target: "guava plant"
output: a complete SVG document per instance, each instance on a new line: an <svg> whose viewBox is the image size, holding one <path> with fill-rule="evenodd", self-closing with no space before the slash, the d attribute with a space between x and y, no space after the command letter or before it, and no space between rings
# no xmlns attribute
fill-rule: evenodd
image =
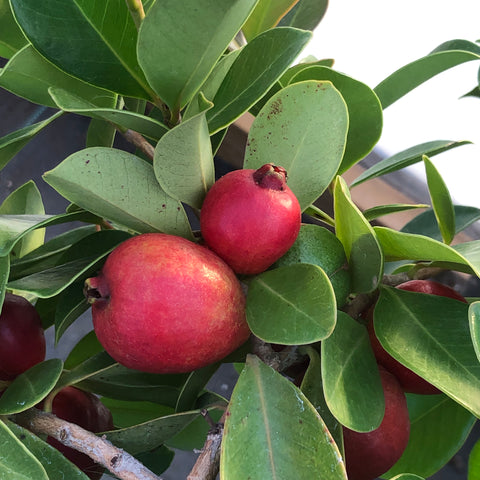
<svg viewBox="0 0 480 480"><path fill-rule="evenodd" d="M454 204L431 158L469 142L458 140L435 140L401 151L369 168L348 185L342 176L374 149L382 131L382 111L429 78L459 64L480 59L480 45L466 40L452 40L396 71L374 88L335 70L331 59L298 58L328 6L325 0L104 0L0 0L0 55L8 60L0 72L0 86L17 96L51 108L51 117L0 138L0 169L15 158L16 153L48 125L53 130L59 116L73 114L90 118L85 148L70 155L42 177L70 203L64 214L45 213L38 187L31 180L14 191L0 205L0 302L14 295L24 297L39 314L43 329L54 329L56 342L92 303L95 329L79 341L66 359L48 358L0 380L0 477L45 480L98 477L98 468L82 471L51 444L74 448L121 479L156 479L169 466L176 449L201 451L188 479L253 479L346 480L371 479L373 475L406 480L426 478L441 468L464 443L480 413L480 301L395 287L409 280L435 280L441 271L480 276L480 240L461 241L455 236L480 218L480 209ZM349 193L358 185L418 162L424 163L432 206L388 204L361 211ZM202 206L218 176L216 154L230 125L247 112L253 117L241 163L247 179L222 190L221 209L203 217L212 237L202 238ZM408 408L408 425L396 425L380 370L388 367L376 359L370 338L376 339L389 356L434 387L434 394L401 393L395 404ZM67 411L60 414L54 401L69 387L99 398L114 420L102 432ZM270 196L265 210L256 189L265 187L254 173L268 169L284 176L300 211L281 218L281 195ZM222 363L232 363L240 374L230 399L208 390L206 384ZM218 242L241 263L261 245L276 253L256 271L229 265L230 256L217 257ZM421 212L399 231L382 225L381 217L412 208ZM382 465L381 470L349 468L348 452L355 448L356 437L361 445L364 466ZM470 455L469 480L480 476L479 443ZM45 228L64 223L68 230L45 241ZM332 201L333 214L318 208L320 195ZM124 136L132 147L124 150L113 146L116 136ZM381 456L401 444L401 452L388 462ZM275 194L287 192L283 178L273 190ZM235 231L231 245L218 235ZM2 314L6 322L14 323L5 305ZM348 431L348 451L344 452L343 433ZM177 254L186 243L191 255ZM0 327L0 349L7 342ZM287 236L282 229L293 219Z"/></svg>

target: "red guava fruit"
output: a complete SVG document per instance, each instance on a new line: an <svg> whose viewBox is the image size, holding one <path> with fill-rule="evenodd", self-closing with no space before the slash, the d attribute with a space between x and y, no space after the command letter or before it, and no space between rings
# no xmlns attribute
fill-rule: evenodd
<svg viewBox="0 0 480 480"><path fill-rule="evenodd" d="M256 170L252 169L237 170L230 172L216 181L207 194L201 210L200 227L206 245L221 257L237 274L257 274L264 271L289 250L295 241L299 232L301 223L301 210L298 200L286 183L287 174L284 168L269 163Z"/></svg>
<svg viewBox="0 0 480 480"><path fill-rule="evenodd" d="M180 237L158 233L147 233L130 238L112 250L99 276L86 280L85 293L92 305L93 325L98 339L108 353L119 363L129 368L152 373L180 373L189 372L220 360L236 349L247 340L250 334L245 315L245 297L240 283L231 269L214 253L207 248Z"/></svg>
<svg viewBox="0 0 480 480"><path fill-rule="evenodd" d="M385 411L383 419L379 427L371 432L355 432L343 426L346 471L349 480L372 480L386 472L396 463L403 453L407 445L410 432L410 423L405 393L397 380L391 373L379 366L380 374L385 400Z"/></svg>
<svg viewBox="0 0 480 480"><path fill-rule="evenodd" d="M368 321L367 326L371 344L376 360L396 377L406 392L420 394L440 394L440 390L392 357L382 346L374 333L373 312L372 306L365 315ZM466 303L465 298L452 288L437 282L429 280L411 280L398 285L397 288L404 290L429 294L447 297L461 301Z"/></svg>
<svg viewBox="0 0 480 480"><path fill-rule="evenodd" d="M28 369L45 359L46 349L44 332L40 316L33 305L23 297L6 292L0 316L0 380L11 380Z"/></svg>
<svg viewBox="0 0 480 480"><path fill-rule="evenodd" d="M109 409L94 394L83 391L75 387L70 386L64 388L57 393L52 402L52 413L58 417L69 422L74 423L87 430L94 433L102 432L114 429L112 415ZM47 442L61 452L67 459L73 463L91 479L96 480L100 479L104 471L104 467L96 463L88 456L72 448L65 446L57 440L51 437L47 437Z"/></svg>

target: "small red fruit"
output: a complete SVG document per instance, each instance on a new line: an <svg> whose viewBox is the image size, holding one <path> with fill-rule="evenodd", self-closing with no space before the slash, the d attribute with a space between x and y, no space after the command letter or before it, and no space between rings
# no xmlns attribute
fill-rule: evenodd
<svg viewBox="0 0 480 480"><path fill-rule="evenodd" d="M165 234L149 233L130 238L117 247L109 256L100 274L86 281L85 292L92 305L94 329L100 342L113 358L126 367L152 373L180 373L192 371L220 360L244 343L250 334L245 315L245 297L240 284L232 270L215 254L207 248L180 237Z"/></svg>
<svg viewBox="0 0 480 480"><path fill-rule="evenodd" d="M46 348L44 332L40 317L35 308L29 301L22 297L10 293L6 293L0 316L0 380L10 380L45 359Z"/></svg>
<svg viewBox="0 0 480 480"><path fill-rule="evenodd" d="M396 463L403 453L407 445L410 432L410 423L405 395L402 388L395 377L379 365L380 374L385 400L385 414L379 427L371 432L362 433L343 428L345 456L347 475L349 480L372 480L386 472Z"/></svg>
<svg viewBox="0 0 480 480"><path fill-rule="evenodd" d="M369 320L367 326L373 351L378 363L382 365L396 377L406 392L420 394L439 394L441 391L395 359L383 348L375 334L374 330L373 315L373 307L367 311L366 318ZM409 291L429 294L446 297L458 300L466 303L465 298L452 288L437 282L429 280L411 280L398 285L397 288Z"/></svg>
<svg viewBox="0 0 480 480"><path fill-rule="evenodd" d="M301 223L301 209L297 199L286 183L287 174L284 168L269 163L256 170L246 169L233 171L220 178L211 188L207 194L201 210L201 231L206 244L223 259L237 274L256 274L264 271L289 250L297 237Z"/></svg>
<svg viewBox="0 0 480 480"><path fill-rule="evenodd" d="M83 391L75 387L70 386L62 389L54 398L52 404L52 413L58 417L72 423L74 423L87 430L94 433L107 431L113 429L113 421L111 412L94 394ZM69 460L73 463L91 479L96 480L100 479L104 471L104 467L95 463L89 456L64 445L52 437L47 437L47 442L58 450Z"/></svg>

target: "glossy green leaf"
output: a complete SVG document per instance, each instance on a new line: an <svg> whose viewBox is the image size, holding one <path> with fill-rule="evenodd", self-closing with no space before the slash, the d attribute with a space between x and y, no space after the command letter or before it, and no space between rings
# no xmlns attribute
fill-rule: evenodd
<svg viewBox="0 0 480 480"><path fill-rule="evenodd" d="M381 249L374 230L358 208L352 201L346 184L342 177L337 177L334 188L334 203L336 235L343 244L349 264L352 281L352 290L357 293L367 293L376 289L383 275L383 265L384 261Z"/></svg>
<svg viewBox="0 0 480 480"><path fill-rule="evenodd" d="M307 344L321 340L329 336L335 327L336 317L336 304L334 292L330 282L324 271L319 266L308 264L293 264L267 271L253 278L249 286L246 308L247 321L253 333L266 342L289 345Z"/></svg>
<svg viewBox="0 0 480 480"><path fill-rule="evenodd" d="M364 216L369 222L383 216L414 209L427 208L429 207L429 205L423 204L391 204L387 205L382 205L370 208L363 211Z"/></svg>
<svg viewBox="0 0 480 480"><path fill-rule="evenodd" d="M196 208L200 209L206 194L215 181L215 173L212 150L205 113L201 113L183 122L171 130L162 137L155 148L154 161L154 169L155 175L160 185L169 196Z"/></svg>
<svg viewBox="0 0 480 480"><path fill-rule="evenodd" d="M60 376L63 367L63 363L60 359L54 358L45 361L35 365L15 378L0 398L0 415L8 415L24 411L34 406L46 397L55 385Z"/></svg>
<svg viewBox="0 0 480 480"><path fill-rule="evenodd" d="M309 80L330 81L340 93L345 101L348 111L349 123L347 139L344 155L338 173L341 174L366 156L373 148L379 140L383 125L382 108L378 98L372 90L365 84L355 79L324 66L312 66L302 70L291 79L291 83Z"/></svg>
<svg viewBox="0 0 480 480"><path fill-rule="evenodd" d="M163 445L159 447L148 452L143 452L136 455L137 460L154 473L159 476L161 474L169 467L173 460L176 453Z"/></svg>
<svg viewBox="0 0 480 480"><path fill-rule="evenodd" d="M98 340L94 331L92 330L77 342L70 352L64 363L64 369L70 370L74 368L95 355L103 351L103 347Z"/></svg>
<svg viewBox="0 0 480 480"><path fill-rule="evenodd" d="M455 236L455 212L451 197L447 187L443 179L438 171L428 157L424 155L423 159L425 166L427 182L433 208L444 243L450 244Z"/></svg>
<svg viewBox="0 0 480 480"><path fill-rule="evenodd" d="M26 183L11 193L0 206L0 215L19 215L23 214L32 215L45 215L45 210L40 192L34 182L31 180ZM20 258L27 254L44 243L45 233L45 229L36 229L17 242L11 252L12 258Z"/></svg>
<svg viewBox="0 0 480 480"><path fill-rule="evenodd" d="M61 115L60 111L47 119L32 125L27 126L8 134L0 139L0 171L4 168L11 159L34 137L44 128Z"/></svg>
<svg viewBox="0 0 480 480"><path fill-rule="evenodd" d="M468 305L449 298L405 291L387 287L383 287L374 312L375 332L383 347L395 358L419 375L437 387L476 416L480 415L480 366L472 344L467 313Z"/></svg>
<svg viewBox="0 0 480 480"><path fill-rule="evenodd" d="M480 439L475 444L471 451L469 458L468 465L468 480L480 480Z"/></svg>
<svg viewBox="0 0 480 480"><path fill-rule="evenodd" d="M280 26L290 26L313 31L318 25L322 19L327 9L328 4L328 0L299 0L293 8L284 17L280 22Z"/></svg>
<svg viewBox="0 0 480 480"><path fill-rule="evenodd" d="M279 80L280 85L283 87L288 86L296 76L298 74L302 71L311 67L319 66L328 67L332 67L335 62L331 59L315 60L311 60L307 59L303 60L299 63L290 67L281 77Z"/></svg>
<svg viewBox="0 0 480 480"><path fill-rule="evenodd" d="M194 371L190 373L179 394L175 408L176 412L180 412L194 409L197 398L205 386L212 376L218 369L220 365L219 363L214 363L216 364L209 365Z"/></svg>
<svg viewBox="0 0 480 480"><path fill-rule="evenodd" d="M343 456L343 435L342 426L329 409L325 399L322 379L321 364L321 360L320 355L314 347L308 346L302 346L300 352L308 355L309 359L309 363L307 368L301 381L300 388L307 398L317 411L328 429ZM294 383L297 384L297 378Z"/></svg>
<svg viewBox="0 0 480 480"><path fill-rule="evenodd" d="M79 97L97 106L108 107L113 107L117 96L111 92L84 82L66 73L42 57L31 45L27 45L14 56L0 72L0 86L20 97L24 98L34 103L56 108L55 104L48 92L49 87L56 87L72 91Z"/></svg>
<svg viewBox="0 0 480 480"><path fill-rule="evenodd" d="M454 40L444 43L427 55L404 66L389 76L378 85L374 89L380 100L384 109L415 88L429 79L442 72L460 64L470 61L480 59L480 46L476 43L471 42L464 40Z"/></svg>
<svg viewBox="0 0 480 480"><path fill-rule="evenodd" d="M431 476L443 467L457 452L464 443L470 433L475 422L475 417L461 406L445 395L414 395L408 394L407 399L411 424L409 442L405 451L400 459L390 471L384 476L388 478L394 477L402 472L409 472L426 478Z"/></svg>
<svg viewBox="0 0 480 480"><path fill-rule="evenodd" d="M167 132L167 127L155 119L133 112L111 108L99 108L94 104L62 89L51 87L49 92L57 107L65 111L103 120L107 121L124 129L131 129L141 134L150 139L157 140Z"/></svg>
<svg viewBox="0 0 480 480"><path fill-rule="evenodd" d="M351 183L351 188L365 181L393 172L422 161L424 155L431 157L438 154L463 145L472 143L468 141L456 141L438 140L417 145L409 148L392 156L382 160L366 170Z"/></svg>
<svg viewBox="0 0 480 480"><path fill-rule="evenodd" d="M5 297L6 285L8 280L10 265L10 261L9 256L0 257L0 305L3 305L4 297ZM1 313L1 306L0 311Z"/></svg>
<svg viewBox="0 0 480 480"><path fill-rule="evenodd" d="M131 237L127 232L116 230L100 231L82 239L71 247L64 253L56 266L9 282L8 287L17 290L34 293L37 297L46 298L56 295L65 289L78 279L84 280L86 276L94 274L108 254L120 243Z"/></svg>
<svg viewBox="0 0 480 480"><path fill-rule="evenodd" d="M41 54L62 70L91 84L128 96L148 98L151 91L138 64L136 54L137 30L124 0L106 0L100 3L86 0L76 0L58 3L54 0L47 0L39 3L35 0L10 0L16 18L26 36Z"/></svg>
<svg viewBox="0 0 480 480"><path fill-rule="evenodd" d="M0 421L0 443L2 447L0 450L0 478L4 479L27 480L49 480L49 477L41 464L29 450L14 434L3 421Z"/></svg>
<svg viewBox="0 0 480 480"><path fill-rule="evenodd" d="M337 324L332 334L322 342L321 358L322 362L322 376L325 398L329 409L341 424L353 430L363 432L370 432L379 426L383 418L385 410L384 396L376 361L371 348L366 328L343 312L338 311Z"/></svg>
<svg viewBox="0 0 480 480"><path fill-rule="evenodd" d="M307 81L294 84L283 89L268 100L254 121L248 136L244 164L244 168L257 168L274 159L275 163L285 168L288 173L288 184L297 197L303 210L316 200L324 191L333 179L339 167L343 156L348 128L348 112L343 98L330 82Z"/></svg>
<svg viewBox="0 0 480 480"><path fill-rule="evenodd" d="M26 44L27 44L27 40L16 23L10 8L9 0L0 0L0 30L1 34L0 43L0 57L9 58L12 56Z"/></svg>
<svg viewBox="0 0 480 480"><path fill-rule="evenodd" d="M427 236L436 240L442 241L441 235L433 209L430 209L418 215L404 226L401 230L401 232L418 234ZM454 208L456 228L455 229L455 234L459 233L480 219L480 209L475 207L455 205Z"/></svg>
<svg viewBox="0 0 480 480"><path fill-rule="evenodd" d="M233 392L226 419L220 459L220 477L232 480L249 478L253 480L262 480L274 478L278 480L325 478L332 480L346 480L345 467L339 451L325 425L318 413L301 391L285 378L261 362L257 357L249 356L244 370L241 374Z"/></svg>
<svg viewBox="0 0 480 480"><path fill-rule="evenodd" d="M181 2L174 0L165 0L153 4L142 23L138 40L138 55L139 61L152 88L169 107L172 112L177 112L189 102L207 77L256 4L257 0L234 0L227 2L220 0L185 0ZM152 45L159 45L163 48L152 48Z"/></svg>
<svg viewBox="0 0 480 480"><path fill-rule="evenodd" d="M478 360L480 361L480 302L478 301L470 304L468 313L470 330L471 335L473 344Z"/></svg>
<svg viewBox="0 0 480 480"><path fill-rule="evenodd" d="M277 267L299 263L308 263L321 267L328 277L334 290L337 303L338 306L343 306L350 292L350 277L345 252L342 244L334 234L325 228L317 225L309 224L302 224L296 240L287 253L273 265Z"/></svg>
<svg viewBox="0 0 480 480"><path fill-rule="evenodd" d="M107 121L95 118L92 118L89 124L86 137L85 147L113 147L117 130L114 125Z"/></svg>
<svg viewBox="0 0 480 480"><path fill-rule="evenodd" d="M185 212L180 202L169 197L160 187L154 176L153 167L135 155L119 150L97 147L79 151L71 155L55 168L44 174L44 180L66 198L85 209L105 218L141 233L160 231L191 238L192 234Z"/></svg>
<svg viewBox="0 0 480 480"><path fill-rule="evenodd" d="M41 463L47 475L49 480L63 480L67 478L74 480L88 480L87 475L78 469L74 464L67 460L65 456L55 448L51 446L28 430L12 422L8 421L6 423L11 432L17 437L34 457Z"/></svg>
<svg viewBox="0 0 480 480"><path fill-rule="evenodd" d="M392 480L424 480L423 477L421 477L417 475L409 473L402 473L392 478Z"/></svg>
<svg viewBox="0 0 480 480"><path fill-rule="evenodd" d="M263 32L276 26L284 15L299 1L297 0L259 0L255 8L242 27L242 31L246 38L250 42L255 37Z"/></svg>
<svg viewBox="0 0 480 480"><path fill-rule="evenodd" d="M269 89L287 69L310 39L312 33L292 28L284 27L267 31L256 37L243 48L228 71L213 100L214 107L206 113L210 131L214 133L227 126L251 108L256 102L262 98Z"/></svg>

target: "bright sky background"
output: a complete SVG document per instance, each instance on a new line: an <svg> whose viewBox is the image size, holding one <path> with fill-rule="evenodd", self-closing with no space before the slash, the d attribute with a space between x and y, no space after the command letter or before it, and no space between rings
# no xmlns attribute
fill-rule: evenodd
<svg viewBox="0 0 480 480"><path fill-rule="evenodd" d="M458 38L474 41L480 39L480 0L406 0L399 2L384 0L331 0L328 9L313 38L301 55L311 54L318 58L335 58L334 68L365 83L372 88L400 67L427 54L443 42ZM378 147L388 156L420 143L433 140L470 140L475 144L463 146L431 158L447 184L455 203L480 207L480 98L459 98L476 86L480 61L473 61L453 68L435 77L396 102L384 111L384 128ZM410 168L417 175L424 177L423 163Z"/></svg>

